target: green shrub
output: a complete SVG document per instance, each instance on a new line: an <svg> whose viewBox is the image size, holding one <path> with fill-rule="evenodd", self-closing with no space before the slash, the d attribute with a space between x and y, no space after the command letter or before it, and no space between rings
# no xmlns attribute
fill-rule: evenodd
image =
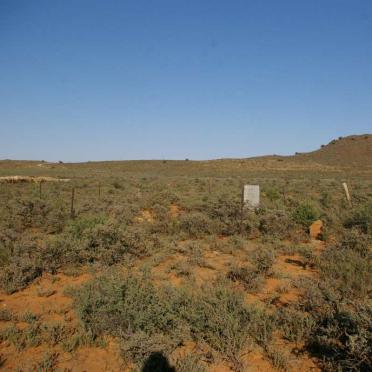
<svg viewBox="0 0 372 372"><path fill-rule="evenodd" d="M0 273L0 286L9 294L13 293L24 288L31 282L42 274L42 265L36 260L31 259L27 256L16 256L12 257L10 264L3 268Z"/></svg>
<svg viewBox="0 0 372 372"><path fill-rule="evenodd" d="M282 239L287 238L294 226L293 222L291 220L284 211L271 211L266 213L259 218L259 230L262 234L270 236L275 238Z"/></svg>
<svg viewBox="0 0 372 372"><path fill-rule="evenodd" d="M54 235L47 239L46 238L45 244L41 247L39 252L37 252L40 258L40 262L42 262L43 270L52 274L57 273L58 269L66 265L74 264L80 262L79 253L78 249L75 247L75 243L68 234L61 234L59 235Z"/></svg>
<svg viewBox="0 0 372 372"><path fill-rule="evenodd" d="M170 269L174 271L177 277L190 277L192 273L190 263L186 261L179 261L172 265L171 265Z"/></svg>
<svg viewBox="0 0 372 372"><path fill-rule="evenodd" d="M300 342L307 341L312 332L315 325L315 321L310 314L290 309L283 308L278 311L278 324L282 330L285 338L286 339L291 342L296 342L296 344Z"/></svg>
<svg viewBox="0 0 372 372"><path fill-rule="evenodd" d="M123 358L130 358L134 363L140 364L151 356L155 353L163 353L168 355L177 347L177 343L168 336L162 333L158 333L149 335L147 332L138 331L132 334L131 334L126 337L122 338L120 345L121 354L123 355Z"/></svg>
<svg viewBox="0 0 372 372"><path fill-rule="evenodd" d="M263 191L268 199L272 202L277 200L281 198L281 196L282 196L280 192L276 187L272 186L264 189Z"/></svg>
<svg viewBox="0 0 372 372"><path fill-rule="evenodd" d="M86 230L90 230L97 226L97 225L101 225L104 224L105 220L103 217L78 217L78 218L71 220L66 228L66 232L70 234L75 239L81 239L83 235L83 234Z"/></svg>
<svg viewBox="0 0 372 372"><path fill-rule="evenodd" d="M273 322L269 315L254 307L247 307L244 303L244 298L242 293L221 282L217 282L212 286L207 286L202 290L192 297L191 304L185 316L189 325L192 334L198 340L203 340L215 350L221 353L236 366L241 365L241 353L248 345L251 340L255 340L260 343L266 343L270 337L273 327Z"/></svg>
<svg viewBox="0 0 372 372"><path fill-rule="evenodd" d="M79 347L96 346L103 346L102 338L92 335L92 333L83 329L80 325L78 328L71 331L67 333L61 343L63 349L68 352L71 352L75 350Z"/></svg>
<svg viewBox="0 0 372 372"><path fill-rule="evenodd" d="M293 211L292 217L296 223L300 224L307 228L316 220L320 217L320 214L318 210L313 204L309 202L306 202L301 204Z"/></svg>
<svg viewBox="0 0 372 372"><path fill-rule="evenodd" d="M254 307L247 307L244 303L244 298L242 293L233 289L225 283L219 282L198 290L190 289L155 288L148 279L125 275L119 276L103 277L85 285L75 295L75 302L78 314L86 329L95 337L107 333L120 337L122 352L137 363L144 359L150 352L163 352L167 354L179 344L182 339L192 338L198 341L204 341L212 348L223 355L235 365L241 365L241 353L251 339L263 344L269 340L273 329L273 319L261 310Z"/></svg>
<svg viewBox="0 0 372 372"><path fill-rule="evenodd" d="M306 343L307 349L322 360L326 369L332 370L349 371L353 370L364 371L369 371L372 366L371 356L372 352L371 348L372 310L368 297L372 281L371 269L368 259L364 258L357 252L352 249L337 247L328 247L318 261L318 267L320 271L321 280L317 281L309 279L302 283L302 287L306 289L302 301L303 307L310 315L314 321L311 332Z"/></svg>
<svg viewBox="0 0 372 372"><path fill-rule="evenodd" d="M353 212L351 216L347 218L344 222L344 226L348 228L354 227L358 227L363 233L368 234L372 233L372 203L370 202L366 203Z"/></svg>
<svg viewBox="0 0 372 372"><path fill-rule="evenodd" d="M332 205L333 199L330 193L324 191L323 193L322 191L319 201L322 207L327 208L328 208Z"/></svg>
<svg viewBox="0 0 372 372"><path fill-rule="evenodd" d="M300 256L302 257L303 265L304 268L310 267L313 268L317 264L319 257L315 254L314 253L312 248L308 246L300 246L297 251Z"/></svg>
<svg viewBox="0 0 372 372"><path fill-rule="evenodd" d="M9 309L5 308L1 308L0 311L0 321L9 321L13 319L13 315L11 311Z"/></svg>
<svg viewBox="0 0 372 372"><path fill-rule="evenodd" d="M35 347L39 345L41 341L41 337L40 324L38 323L33 323L23 330L19 329L13 324L4 328L0 332L0 341L6 341L10 343L15 346L15 348L19 351L27 347Z"/></svg>
<svg viewBox="0 0 372 372"><path fill-rule="evenodd" d="M45 341L50 345L54 346L58 344L63 342L66 338L70 336L69 332L66 326L61 322L51 322L53 323L48 323L43 325L42 328L43 335L44 341Z"/></svg>
<svg viewBox="0 0 372 372"><path fill-rule="evenodd" d="M19 318L19 320L30 324L36 322L39 318L39 317L30 311L28 310L26 310Z"/></svg>
<svg viewBox="0 0 372 372"><path fill-rule="evenodd" d="M288 357L281 351L271 346L266 348L266 353L268 357L271 361L273 366L280 371L288 371Z"/></svg>
<svg viewBox="0 0 372 372"><path fill-rule="evenodd" d="M3 342L9 342L9 343L14 345L17 350L17 351L22 350L26 346L24 338L21 330L20 330L13 324L10 325L5 327L0 330L0 341Z"/></svg>
<svg viewBox="0 0 372 372"><path fill-rule="evenodd" d="M37 363L36 370L42 372L52 372L56 370L56 366L58 361L59 354L56 352L51 352L47 351L49 352L45 352L41 360Z"/></svg>
<svg viewBox="0 0 372 372"><path fill-rule="evenodd" d="M273 249L267 248L260 248L255 250L252 257L253 261L253 263L257 269L258 272L264 275L270 275L272 267L275 261L276 255Z"/></svg>
<svg viewBox="0 0 372 372"><path fill-rule="evenodd" d="M53 234L62 232L67 222L69 217L69 213L66 207L66 203L63 202L63 200L58 200L54 205L50 207L50 210L48 214L45 219L45 224L43 227L47 232Z"/></svg>
<svg viewBox="0 0 372 372"><path fill-rule="evenodd" d="M243 226L241 226L242 217L241 214L241 204L239 200L231 199L231 197L224 195L214 202L210 202L203 207L207 214L216 224L216 228L215 233L223 235L230 235L239 234L241 230L244 232L250 231L250 227L247 221L243 217Z"/></svg>
<svg viewBox="0 0 372 372"><path fill-rule="evenodd" d="M199 212L192 212L192 213L181 215L179 219L179 225L181 230L185 233L191 238L199 238L207 234L211 234L215 228L213 222L205 215Z"/></svg>
<svg viewBox="0 0 372 372"><path fill-rule="evenodd" d="M207 368L202 364L200 359L201 359L199 355L191 354L189 354L181 358L178 358L175 363L175 370L178 372L207 372Z"/></svg>
<svg viewBox="0 0 372 372"><path fill-rule="evenodd" d="M369 253L369 248L371 244L371 238L367 235L361 233L359 229L353 228L347 231L346 231L340 245L340 249L349 249L358 253L363 257L367 257Z"/></svg>
<svg viewBox="0 0 372 372"><path fill-rule="evenodd" d="M363 298L368 295L372 281L372 268L368 260L360 256L360 254L351 250L341 250L334 247L329 247L322 255L319 260L319 266L321 277L326 285L332 288L342 295L342 297L350 299Z"/></svg>
<svg viewBox="0 0 372 372"><path fill-rule="evenodd" d="M149 281L129 276L115 276L111 277L103 277L85 285L77 294L76 299L76 303L79 316L86 328L94 335L98 336L104 332L108 332L123 337L139 331L145 332L150 335L160 333L166 333L176 327L175 320L175 315L170 306L169 302L165 296L160 295L153 285Z"/></svg>
<svg viewBox="0 0 372 372"><path fill-rule="evenodd" d="M313 353L323 359L325 365L329 370L350 371L370 371L372 368L372 336L371 332L372 328L372 308L366 304L352 309L343 308L337 309L329 316L325 316L320 318L309 341L308 346Z"/></svg>
<svg viewBox="0 0 372 372"><path fill-rule="evenodd" d="M134 225L121 227L111 221L104 224L97 224L90 228L84 230L81 236L80 240L73 242L75 249L70 250L70 258L69 262L86 263L99 262L106 265L112 265L119 262L126 255L132 255L138 257L142 257L149 254L154 247L159 243L155 236L151 236L143 227ZM64 257L68 257L66 253Z"/></svg>
<svg viewBox="0 0 372 372"><path fill-rule="evenodd" d="M254 267L249 267L246 266L242 267L233 267L228 273L226 277L233 281L237 281L241 282L246 290L250 292L256 292L262 287L263 283L263 277L258 270Z"/></svg>

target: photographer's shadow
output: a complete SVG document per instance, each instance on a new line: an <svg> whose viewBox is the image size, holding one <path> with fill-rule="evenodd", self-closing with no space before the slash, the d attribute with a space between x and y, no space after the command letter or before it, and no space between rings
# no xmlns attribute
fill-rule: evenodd
<svg viewBox="0 0 372 372"><path fill-rule="evenodd" d="M160 352L155 352L150 354L150 355L146 360L143 365L141 372L176 372L176 369L170 365L168 360L166 356L162 355L164 354Z"/></svg>

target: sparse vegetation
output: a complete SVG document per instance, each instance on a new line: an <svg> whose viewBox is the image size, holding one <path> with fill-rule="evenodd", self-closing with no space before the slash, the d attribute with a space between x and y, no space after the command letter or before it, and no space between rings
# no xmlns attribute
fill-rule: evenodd
<svg viewBox="0 0 372 372"><path fill-rule="evenodd" d="M294 211L292 216L295 222L302 225L307 228L311 225L311 223L318 219L320 216L319 212L315 206L312 203L308 202L304 202L299 205Z"/></svg>
<svg viewBox="0 0 372 372"><path fill-rule="evenodd" d="M36 370L58 370L61 354L102 346L110 354L117 345L118 358L126 367L140 370L150 356L159 353L166 356L177 371L204 371L219 365L234 371L248 370L251 355L258 352L264 361L279 370L289 370L311 356L323 370L366 371L371 369L371 246L372 197L369 174L341 168L333 173L329 169L299 170L290 164L302 164L309 154L300 154L290 159L280 157L280 173L267 160L222 161L206 163L190 161L140 162L69 165L47 169L53 177L72 178L72 183L44 183L40 199L38 185L31 183L2 184L0 192L0 284L2 295L0 306L0 339L2 346L0 365L8 366L16 349L22 359L30 347L41 347L47 351L32 367ZM254 211L241 209L241 184L250 182L262 185L261 207ZM357 144L358 140L346 137L314 155L322 163L327 155L350 143ZM324 223L321 241L310 241L307 231L312 222L320 218ZM0 174L28 172L43 175L43 167L13 168L0 162ZM348 205L340 182L341 174L352 186L352 208ZM75 187L75 217L70 218L71 186ZM331 165L338 163L331 157Z"/></svg>

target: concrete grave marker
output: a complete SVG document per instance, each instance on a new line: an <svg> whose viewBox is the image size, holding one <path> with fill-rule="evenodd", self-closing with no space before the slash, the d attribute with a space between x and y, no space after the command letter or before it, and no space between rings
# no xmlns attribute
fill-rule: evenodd
<svg viewBox="0 0 372 372"><path fill-rule="evenodd" d="M244 185L243 194L243 205L249 208L250 209L254 209L258 207L259 207L260 201L260 190L259 185Z"/></svg>

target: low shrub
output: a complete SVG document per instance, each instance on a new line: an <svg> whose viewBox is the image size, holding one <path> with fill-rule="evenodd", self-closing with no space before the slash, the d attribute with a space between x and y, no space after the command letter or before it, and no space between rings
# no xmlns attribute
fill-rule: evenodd
<svg viewBox="0 0 372 372"><path fill-rule="evenodd" d="M257 269L253 267L244 266L242 267L234 267L227 273L227 278L233 281L238 281L243 284L244 288L249 292L256 292L262 287L263 283L263 277Z"/></svg>
<svg viewBox="0 0 372 372"><path fill-rule="evenodd" d="M289 237L290 231L295 227L292 221L287 215L284 211L271 211L266 213L259 218L259 231L263 234L272 237L280 239L284 239Z"/></svg>
<svg viewBox="0 0 372 372"><path fill-rule="evenodd" d="M320 203L323 208L328 208L332 205L333 201L332 195L328 192L322 192L319 201Z"/></svg>
<svg viewBox="0 0 372 372"><path fill-rule="evenodd" d="M278 312L278 318L277 323L283 332L284 337L289 341L298 343L300 342L307 341L312 332L315 325L315 321L309 313L304 313L304 312L288 308L281 308Z"/></svg>
<svg viewBox="0 0 372 372"><path fill-rule="evenodd" d="M277 370L282 371L288 371L288 363L289 365L288 357L281 351L271 346L266 348L266 353L272 364Z"/></svg>
<svg viewBox="0 0 372 372"><path fill-rule="evenodd" d="M311 225L311 223L318 219L320 216L320 214L318 210L312 203L308 202L303 202L305 203L302 203L296 208L292 214L292 217L295 222L307 228Z"/></svg>
<svg viewBox="0 0 372 372"><path fill-rule="evenodd" d="M177 342L173 339L166 335L162 333L157 333L149 335L148 333L142 331L138 331L121 339L120 348L123 357L128 358L135 363L140 365L144 361L148 363L149 357L155 353L159 353L163 354L168 355L177 347ZM154 366L155 368L160 366Z"/></svg>
<svg viewBox="0 0 372 372"><path fill-rule="evenodd" d="M121 340L121 349L124 355L139 363L151 352L163 352L168 355L182 340L191 338L198 342L204 341L213 349L221 354L235 365L241 365L241 353L253 339L262 345L270 339L273 328L273 318L261 310L254 307L247 307L244 303L244 298L242 293L230 287L227 283L219 282L197 290L191 289L155 288L149 280L143 277L139 278L126 275L103 277L85 285L75 295L75 304L80 318L86 330L96 337L106 333L118 336Z"/></svg>
<svg viewBox="0 0 372 372"><path fill-rule="evenodd" d="M338 249L334 247L330 247L325 251L324 251L319 260L319 266L321 278L326 286L332 288L344 298L346 298L350 300L358 298L363 299L369 293L372 282L372 268L368 260L360 256L360 254L352 250Z"/></svg>
<svg viewBox="0 0 372 372"><path fill-rule="evenodd" d="M70 221L66 228L66 232L70 234L74 239L81 239L83 235L84 232L92 229L98 225L100 225L104 224L105 220L103 217L99 216L98 217L94 216L95 217L79 217Z"/></svg>
<svg viewBox="0 0 372 372"><path fill-rule="evenodd" d="M347 231L346 231L340 245L340 249L348 249L358 253L364 258L368 256L369 252L369 248L371 245L372 239L368 235L361 233L359 229L353 228Z"/></svg>
<svg viewBox="0 0 372 372"><path fill-rule="evenodd" d="M46 371L55 371L58 360L59 354L56 352L45 352L42 358L37 364L35 367L35 370L48 372Z"/></svg>
<svg viewBox="0 0 372 372"><path fill-rule="evenodd" d="M41 337L40 324L38 323L33 323L23 330L19 329L13 324L4 328L0 332L0 341L4 342L8 342L13 345L19 351L27 347L35 347L39 345L41 341Z"/></svg>
<svg viewBox="0 0 372 372"><path fill-rule="evenodd" d="M181 358L178 358L175 363L175 370L178 372L207 372L207 368L203 365L201 359L199 355L191 354L189 354Z"/></svg>
<svg viewBox="0 0 372 372"><path fill-rule="evenodd" d="M202 340L223 355L237 367L242 366L241 354L249 345L252 339L260 343L265 342L270 338L272 330L272 320L268 315L257 308L253 307L245 307L242 293L231 288L222 282L218 282L211 286L207 286L191 298L191 305L185 315L193 337L197 340Z"/></svg>
<svg viewBox="0 0 372 372"><path fill-rule="evenodd" d="M199 238L207 234L211 234L215 229L215 225L212 220L202 213L198 212L193 212L181 215L179 218L179 226L182 232L184 232L188 237L193 238Z"/></svg>
<svg viewBox="0 0 372 372"><path fill-rule="evenodd" d="M9 309L5 308L1 308L0 311L0 321L9 321L13 319L13 315L11 311Z"/></svg>
<svg viewBox="0 0 372 372"><path fill-rule="evenodd" d="M25 256L15 256L11 258L11 262L5 267L1 270L0 275L0 286L4 289L6 293L10 294L24 288L31 282L42 274L42 266L40 262L29 257L24 255Z"/></svg>
<svg viewBox="0 0 372 372"><path fill-rule="evenodd" d="M324 360L325 367L330 370L351 371L370 371L372 368L372 336L371 332L372 326L372 310L371 306L365 303L361 306L358 306L354 309L345 307L341 307L337 309L329 316L320 317L309 340L308 347L314 354L320 357Z"/></svg>
<svg viewBox="0 0 372 372"><path fill-rule="evenodd" d="M265 187L263 191L266 197L272 202L273 202L281 198L282 194L280 193L279 189L274 186L270 186L272 187Z"/></svg>
<svg viewBox="0 0 372 372"><path fill-rule="evenodd" d="M215 222L216 226L215 233L226 236L231 235L238 234L241 232L249 232L250 230L249 222L243 217L242 221L241 208L241 201L233 199L229 195L224 195L214 202L210 202L206 205L203 208L208 216ZM240 223L243 222L243 225Z"/></svg>
<svg viewBox="0 0 372 372"><path fill-rule="evenodd" d="M363 233L368 234L372 234L372 202L364 204L357 209L353 212L352 212L351 216L347 217L344 222L344 226L348 228L355 227L359 228Z"/></svg>
<svg viewBox="0 0 372 372"><path fill-rule="evenodd" d="M260 248L255 250L252 256L253 263L257 269L258 272L264 275L271 275L272 273L272 267L275 261L276 255L274 250L270 248Z"/></svg>
<svg viewBox="0 0 372 372"><path fill-rule="evenodd" d="M74 242L69 235L63 234L59 235L53 236L51 238L47 239L44 246L40 248L39 256L41 261L43 265L43 270L52 274L54 274L63 266L69 264L73 264L77 263L81 261L79 257L78 251L75 247Z"/></svg>
<svg viewBox="0 0 372 372"><path fill-rule="evenodd" d="M368 298L372 280L371 269L368 259L364 258L357 252L349 248L343 249L337 246L327 248L320 258L318 263L321 279L317 281L308 279L301 284L305 291L302 301L303 310L307 311L314 321L311 332L306 341L307 349L323 361L325 369L329 370L352 371L350 370L369 371L372 367L372 332L372 309Z"/></svg>
<svg viewBox="0 0 372 372"><path fill-rule="evenodd" d="M175 321L175 315L166 297L159 294L155 287L147 280L124 275L126 276L122 276L102 277L83 286L83 288L77 293L75 302L79 316L85 326L92 334L98 336L104 332L108 332L118 336L125 337L140 331L145 332L150 335L160 333L166 333L176 327Z"/></svg>

